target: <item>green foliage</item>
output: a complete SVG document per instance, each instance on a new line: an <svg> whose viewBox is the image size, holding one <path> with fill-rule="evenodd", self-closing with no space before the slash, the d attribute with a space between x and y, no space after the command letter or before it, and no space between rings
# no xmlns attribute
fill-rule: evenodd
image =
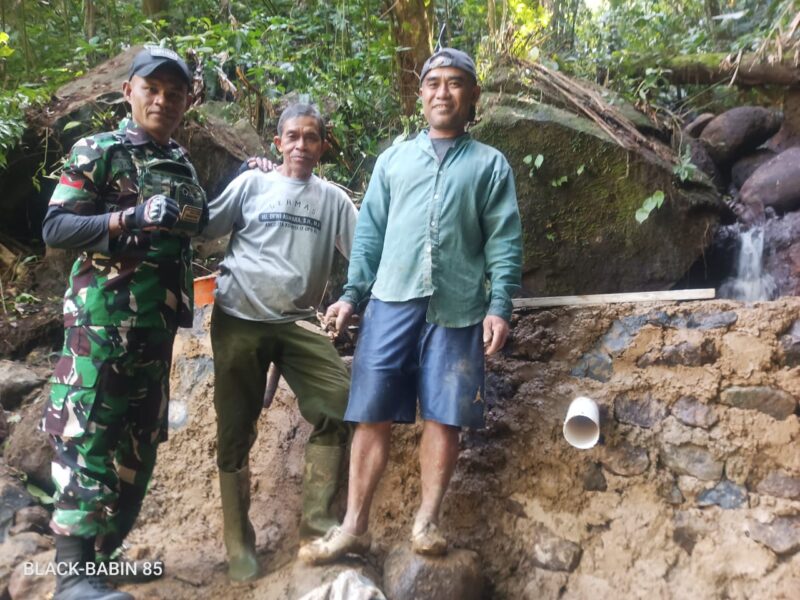
<svg viewBox="0 0 800 600"><path fill-rule="evenodd" d="M641 207L636 211L635 216L636 221L641 224L648 218L654 209L660 208L663 204L665 196L663 191L657 190L650 196L645 199Z"/></svg>
<svg viewBox="0 0 800 600"><path fill-rule="evenodd" d="M611 1L602 3L602 7L596 14L582 13L575 30L575 41L572 49L559 55L559 64L569 72L607 84L632 100L649 104L672 105L679 99L679 91L668 83L659 70L645 67L659 64L675 56L717 52L731 53L755 51L778 30L786 30L797 9L791 10L794 0L732 0L719 4L721 15L712 15L707 12L708 3L695 0L632 0L627 2Z"/></svg>
<svg viewBox="0 0 800 600"><path fill-rule="evenodd" d="M269 140L278 110L289 100L315 101L331 121L335 152L326 155L325 175L355 190L361 189L381 141L410 133L422 124L420 117L402 119L395 91L395 54L405 49L395 47L386 10L392 3L361 0L335 2L272 0L255 2L207 0L170 0L168 13L147 18L141 12L141 0L95 1L95 19L86 21L83 0L6 1L0 47L0 168L6 165L8 152L20 139L26 109L47 98L53 90L132 44L155 43L175 48L195 61L205 84L204 98L230 101L232 118L245 114ZM721 3L723 15L711 19L705 8L714 4L695 0L608 0L593 14L585 0L555 0L546 3L518 0L488 3L482 0L429 1L433 32L448 24L443 42L489 60L503 51L534 60L539 58L570 72L609 84L630 98L648 105L674 105L679 92L667 83L663 71L652 67L665 57L698 52L756 50L769 37L788 29L796 0L731 0ZM107 128L110 114L98 113L84 126L87 132ZM545 160L540 154L526 162L532 176ZM690 177L687 164L682 162L676 177ZM558 187L567 182L566 174L550 182ZM85 130L70 123L76 134Z"/></svg>
<svg viewBox="0 0 800 600"><path fill-rule="evenodd" d="M691 150L688 145L684 145L679 156L679 161L677 165L673 166L673 174L682 182L686 181L692 178L697 171L697 168L692 161Z"/></svg>
<svg viewBox="0 0 800 600"><path fill-rule="evenodd" d="M528 166L534 165L529 171L529 177L534 178L536 170L540 169L544 161L544 156L541 154L539 154L534 158L532 154L528 154L523 159L523 163Z"/></svg>
<svg viewBox="0 0 800 600"><path fill-rule="evenodd" d="M22 87L10 92L0 92L0 168L5 168L7 164L8 153L16 146L24 132L26 123L25 118L25 110L44 102L50 95L37 88Z"/></svg>

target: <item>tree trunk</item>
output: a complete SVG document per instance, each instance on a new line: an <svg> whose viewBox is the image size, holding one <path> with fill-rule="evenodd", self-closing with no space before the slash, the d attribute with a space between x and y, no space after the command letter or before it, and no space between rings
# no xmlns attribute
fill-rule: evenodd
<svg viewBox="0 0 800 600"><path fill-rule="evenodd" d="M95 36L96 27L95 10L94 0L84 0L84 34L86 39L89 40Z"/></svg>
<svg viewBox="0 0 800 600"><path fill-rule="evenodd" d="M150 18L167 12L169 7L169 0L142 0L142 11L145 17Z"/></svg>
<svg viewBox="0 0 800 600"><path fill-rule="evenodd" d="M671 83L689 85L693 84L706 85L723 82L732 82L741 86L778 85L793 87L800 87L800 71L792 62L790 57L786 58L783 63L769 64L752 54L742 55L738 68L733 59L727 60L728 54L704 54L672 57L658 66L670 70L663 73ZM642 65L639 70L643 73L646 65Z"/></svg>
<svg viewBox="0 0 800 600"><path fill-rule="evenodd" d="M391 5L389 11L391 16L393 37L397 48L403 48L396 53L398 70L398 75L397 79L402 110L405 115L409 116L414 114L416 109L416 100L419 88L419 73L425 61L431 54L431 34L430 23L424 0L398 0Z"/></svg>
<svg viewBox="0 0 800 600"><path fill-rule="evenodd" d="M33 62L31 49L27 32L27 18L26 13L25 0L20 1L21 21L20 28L23 44L27 68L32 70L33 66Z"/></svg>

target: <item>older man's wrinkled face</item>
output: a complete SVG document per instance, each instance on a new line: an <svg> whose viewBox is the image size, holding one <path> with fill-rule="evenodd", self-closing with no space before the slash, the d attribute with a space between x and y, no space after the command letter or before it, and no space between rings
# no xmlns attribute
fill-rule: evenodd
<svg viewBox="0 0 800 600"><path fill-rule="evenodd" d="M289 119L285 123L279 136L275 136L274 143L283 156L283 164L280 169L281 173L288 177L306 179L312 174L326 148L318 120L310 116L299 116Z"/></svg>
<svg viewBox="0 0 800 600"><path fill-rule="evenodd" d="M461 134L469 120L471 108L477 103L480 95L480 88L474 81L470 75L460 69L453 67L441 67L430 70L421 83L420 94L423 104L424 115L430 127L430 137L454 137Z"/></svg>

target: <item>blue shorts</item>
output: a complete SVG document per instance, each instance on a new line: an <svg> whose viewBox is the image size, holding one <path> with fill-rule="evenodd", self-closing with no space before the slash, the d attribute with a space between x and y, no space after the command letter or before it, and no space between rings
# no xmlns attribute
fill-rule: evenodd
<svg viewBox="0 0 800 600"><path fill-rule="evenodd" d="M371 423L388 421L414 423L416 416L416 402L419 397L421 418L453 426L478 428L484 425L484 362L481 323L462 328L447 328L426 322L428 298L399 302L384 302L372 297L365 311L353 363L348 407L344 417L346 421Z"/></svg>

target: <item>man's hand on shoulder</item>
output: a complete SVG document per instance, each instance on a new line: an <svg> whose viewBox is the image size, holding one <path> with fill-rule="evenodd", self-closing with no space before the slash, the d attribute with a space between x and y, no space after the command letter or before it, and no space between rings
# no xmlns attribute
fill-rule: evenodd
<svg viewBox="0 0 800 600"><path fill-rule="evenodd" d="M168 231L172 229L178 221L180 210L176 201L168 196L159 194L151 197L143 203L128 209L123 214L122 221L124 229L132 233L146 231L163 230Z"/></svg>
<svg viewBox="0 0 800 600"><path fill-rule="evenodd" d="M494 315L487 315L483 322L483 338L485 355L491 355L498 351L504 346L508 336L509 330L509 325L507 321L501 317Z"/></svg>
<svg viewBox="0 0 800 600"><path fill-rule="evenodd" d="M354 312L354 305L345 300L339 300L327 308L324 319L326 323L334 322L335 331L339 334L347 327Z"/></svg>
<svg viewBox="0 0 800 600"><path fill-rule="evenodd" d="M245 172L256 169L266 173L270 172L276 169L278 165L267 158L262 156L253 156L244 161L240 167L238 173L240 175Z"/></svg>

